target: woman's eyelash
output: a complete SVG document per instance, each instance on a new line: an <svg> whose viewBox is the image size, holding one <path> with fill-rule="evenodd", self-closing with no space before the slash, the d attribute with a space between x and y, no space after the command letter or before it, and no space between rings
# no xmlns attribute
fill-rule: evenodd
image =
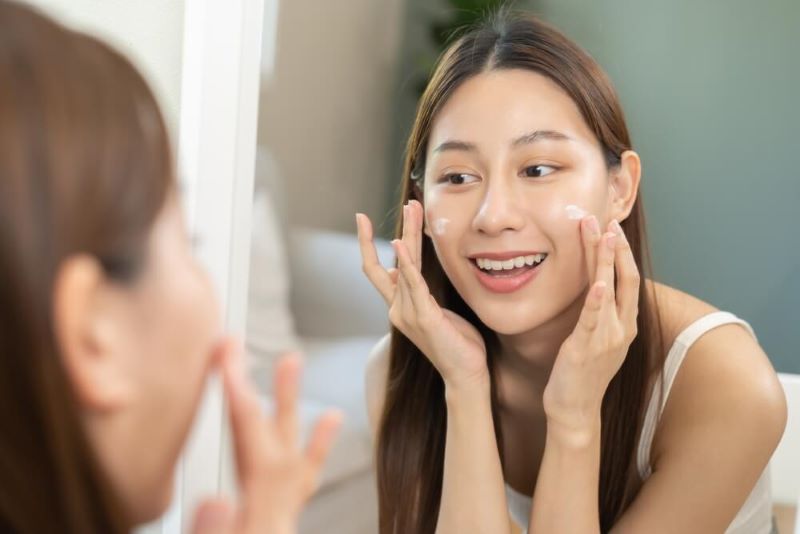
<svg viewBox="0 0 800 534"><path fill-rule="evenodd" d="M554 165L537 164L524 167L521 173L526 177L533 178L539 178L547 176L559 170L561 168ZM445 173L438 181L438 183L443 183L448 182L453 185L463 185L469 178L467 177L476 177L468 173ZM531 169L535 172L530 173Z"/></svg>
<svg viewBox="0 0 800 534"><path fill-rule="evenodd" d="M557 171L560 168L553 165L537 164L539 165L530 165L523 168L522 174L527 177L536 178L547 176L552 173ZM536 174L532 175L527 172L532 169L539 169ZM549 172L542 174L541 169L549 169Z"/></svg>
<svg viewBox="0 0 800 534"><path fill-rule="evenodd" d="M448 182L454 185L462 185L467 181L466 177L473 177L475 176L468 173L447 173L442 176L438 181L440 183ZM453 178L458 178L459 181L455 182L454 183Z"/></svg>

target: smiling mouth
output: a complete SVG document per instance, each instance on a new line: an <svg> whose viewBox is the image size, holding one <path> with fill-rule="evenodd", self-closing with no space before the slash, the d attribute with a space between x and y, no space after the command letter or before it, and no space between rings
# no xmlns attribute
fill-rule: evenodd
<svg viewBox="0 0 800 534"><path fill-rule="evenodd" d="M470 258L472 264L483 273L494 278L512 278L535 268L543 263L547 257L547 254L542 253L537 255L521 256L503 261L494 260L479 258Z"/></svg>

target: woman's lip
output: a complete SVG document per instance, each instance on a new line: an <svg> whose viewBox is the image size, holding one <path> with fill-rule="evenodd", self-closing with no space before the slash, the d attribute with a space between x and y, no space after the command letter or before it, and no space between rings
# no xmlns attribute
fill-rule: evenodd
<svg viewBox="0 0 800 534"><path fill-rule="evenodd" d="M496 293L510 293L519 289L531 280L536 277L544 261L541 262L534 267L526 270L517 275L512 276L496 277L488 274L477 266L476 261L469 261L480 283L487 289Z"/></svg>

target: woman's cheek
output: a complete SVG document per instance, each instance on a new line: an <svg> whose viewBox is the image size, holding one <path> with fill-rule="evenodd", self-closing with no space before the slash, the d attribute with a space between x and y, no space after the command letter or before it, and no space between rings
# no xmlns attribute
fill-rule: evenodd
<svg viewBox="0 0 800 534"><path fill-rule="evenodd" d="M448 262L447 258L457 253L459 229L463 224L463 210L458 210L456 205L448 205L445 198L433 193L426 197L424 207L425 226L427 235L431 238L436 253L445 268Z"/></svg>

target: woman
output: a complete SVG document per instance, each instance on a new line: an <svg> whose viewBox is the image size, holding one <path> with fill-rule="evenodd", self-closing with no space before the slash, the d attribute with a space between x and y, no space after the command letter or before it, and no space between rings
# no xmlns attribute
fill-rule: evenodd
<svg viewBox="0 0 800 534"><path fill-rule="evenodd" d="M696 298L647 278L644 214L639 195L640 159L632 147L618 99L609 80L590 56L556 30L538 20L502 14L460 37L443 55L420 102L407 150L402 199L403 212L393 244L399 263L387 272L377 261L369 219L357 213L365 273L388 303L392 332L375 347L367 373L368 410L375 430L381 533L509 532L509 516L533 533L592 532L770 532L771 520L767 464L785 426L785 401L777 377L746 322Z"/></svg>
<svg viewBox="0 0 800 534"><path fill-rule="evenodd" d="M220 335L219 310L206 275L192 255L177 197L174 162L164 122L148 85L126 59L96 39L68 30L25 6L3 1L0 7L0 300L0 532L121 533L161 515L170 500L175 468L209 373L221 365L232 427L240 486L240 507L216 499L203 504L196 516L195 533L293 532L302 503L311 492L340 417L334 413L322 416L306 452L298 451L295 408L300 360L289 356L280 363L276 375L276 416L264 421L253 387L245 379L240 348Z"/></svg>

